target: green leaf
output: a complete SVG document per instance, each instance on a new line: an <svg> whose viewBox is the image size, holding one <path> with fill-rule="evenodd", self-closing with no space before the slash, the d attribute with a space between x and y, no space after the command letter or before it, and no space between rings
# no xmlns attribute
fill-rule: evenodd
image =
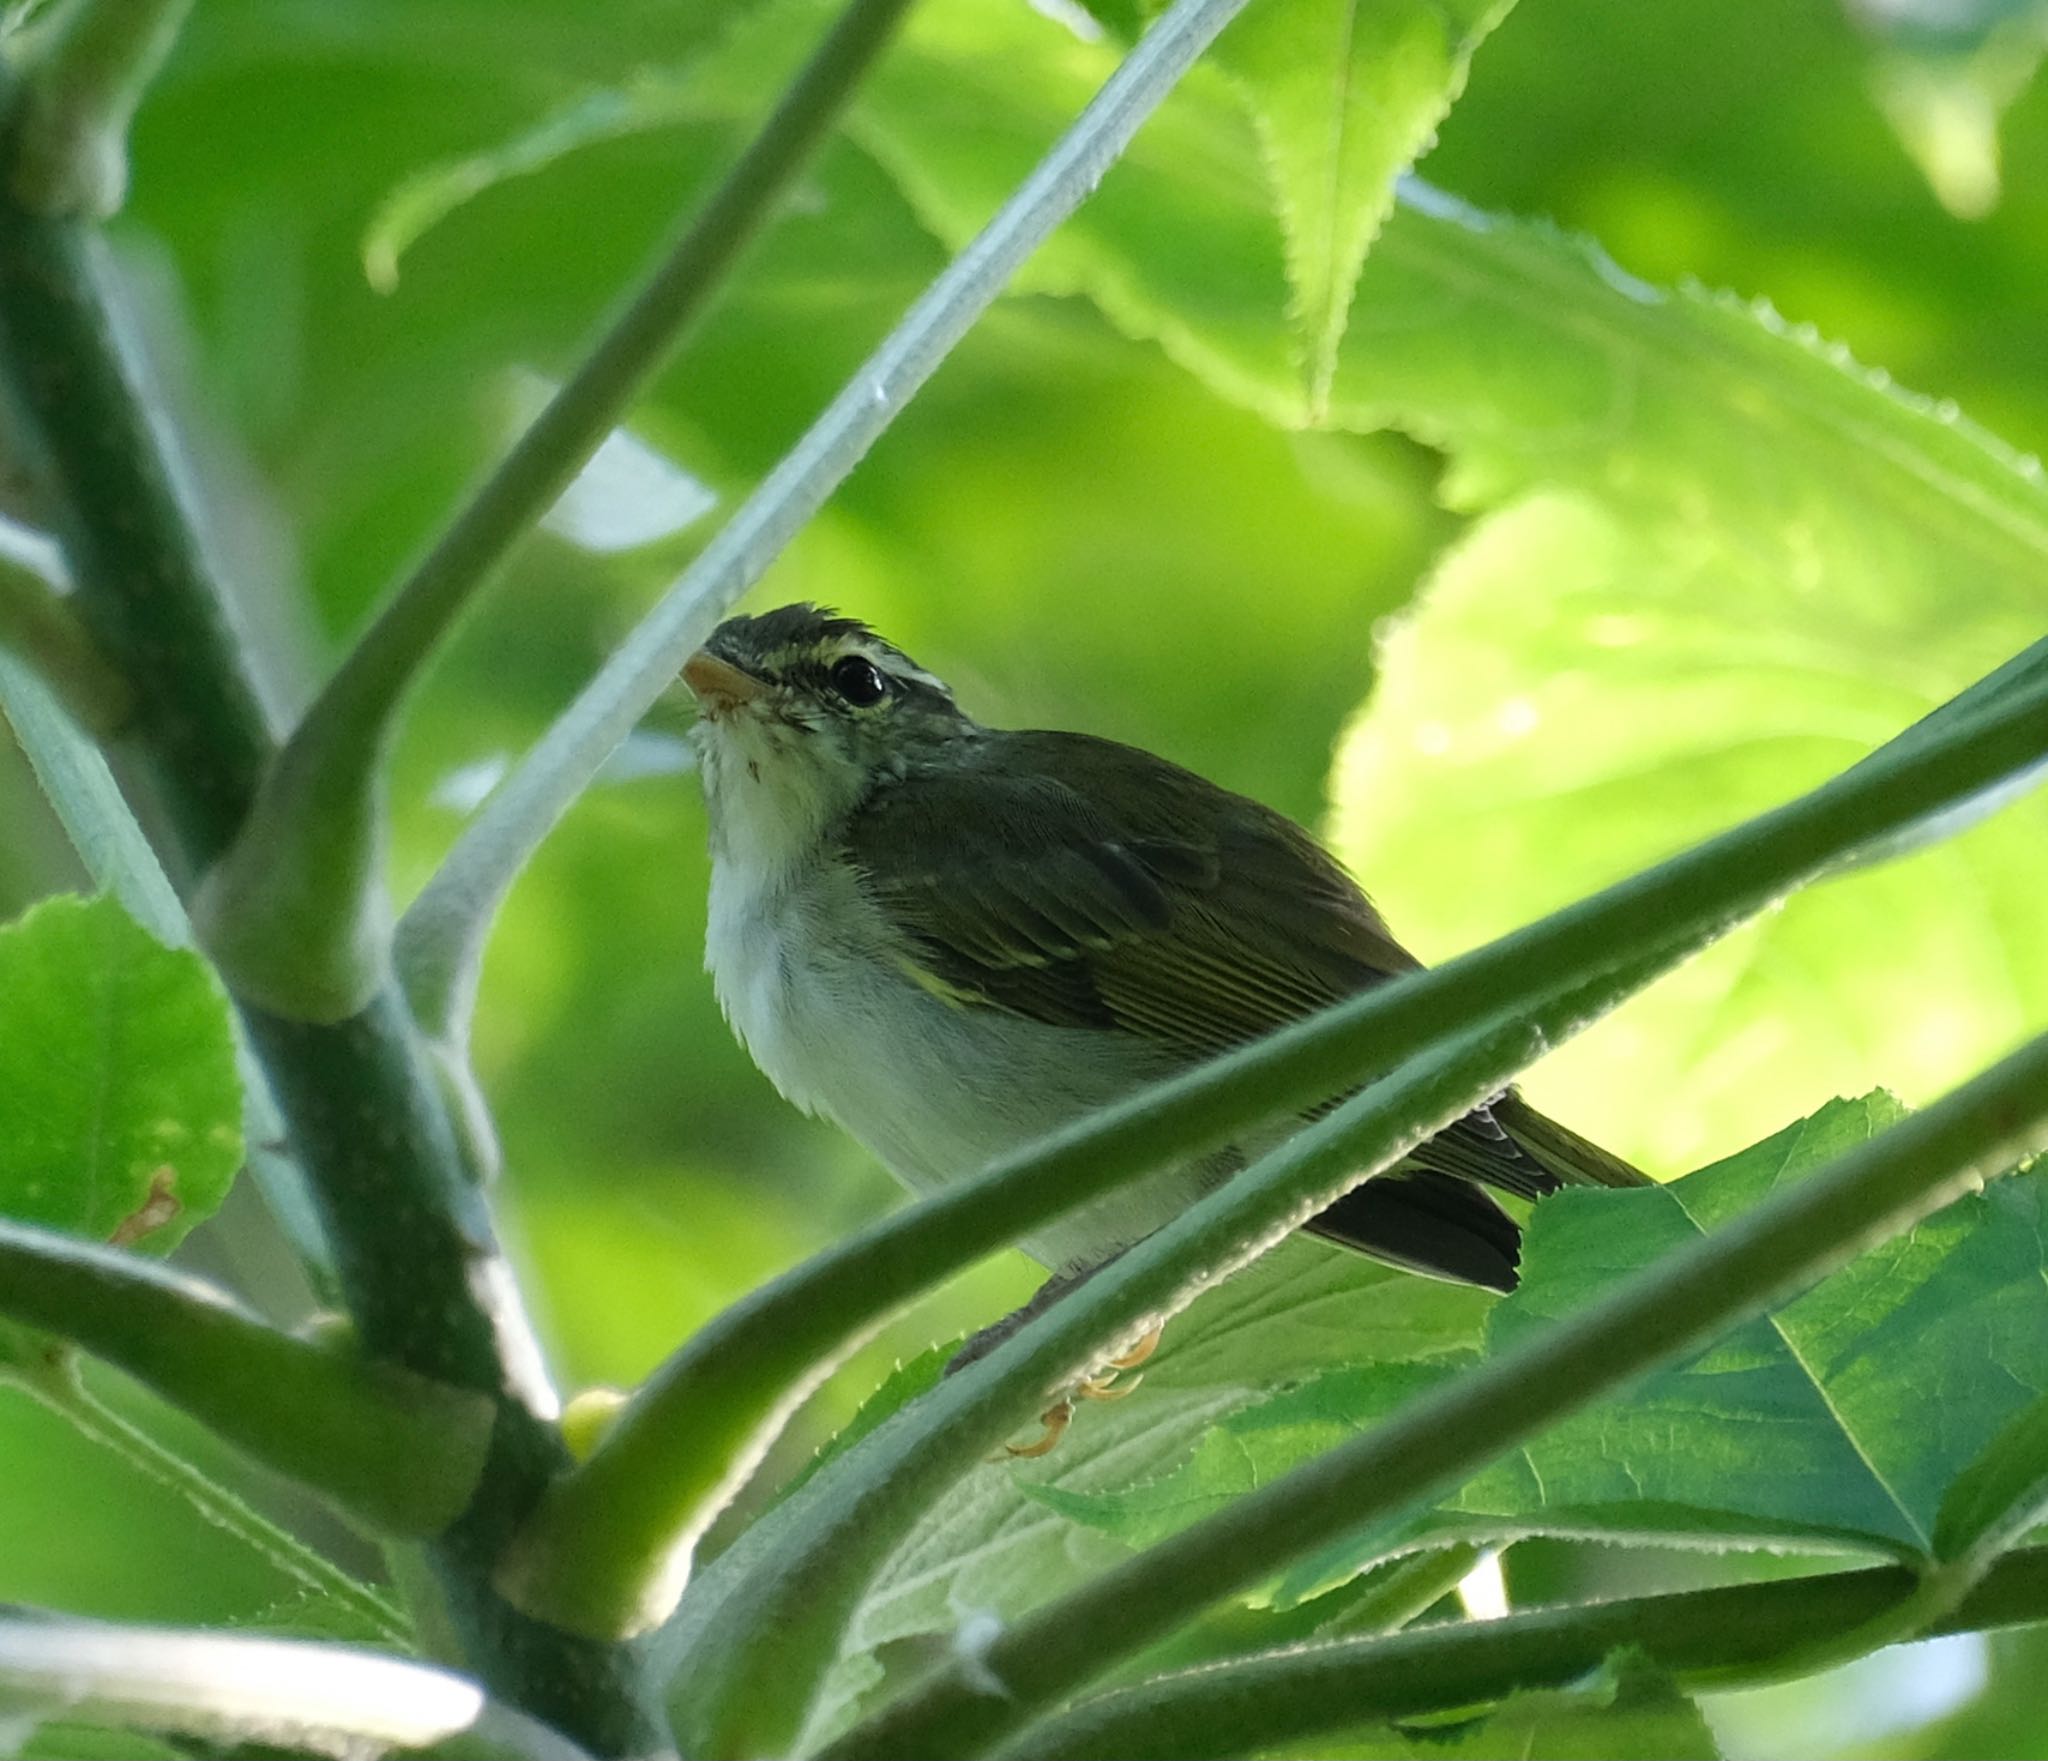
<svg viewBox="0 0 2048 1761"><path fill-rule="evenodd" d="M156 942L114 900L49 899L0 932L0 1094L6 1097L7 1128L0 1135L0 1214L100 1240L164 1251L218 1207L241 1161L241 1094L225 996L200 957Z"/></svg>
<svg viewBox="0 0 2048 1761"><path fill-rule="evenodd" d="M1506 0L1279 0L1248 9L1217 43L1214 60L1237 81L1255 123L1283 236L1306 418L1324 419L1358 273L1393 200L1395 178L1432 139L1434 129L1462 89L1470 55L1513 3Z"/></svg>
<svg viewBox="0 0 2048 1761"><path fill-rule="evenodd" d="M824 1692L811 1735L844 1722L855 1700L881 1677L876 1658L916 1647L926 1636L953 1631L963 1608L1009 1618L1075 1586L1123 1555L1121 1544L1070 1522L1033 1496L1044 1489L1085 1493L1163 1476L1188 1457L1227 1415L1315 1372L1362 1359L1407 1364L1474 1350L1489 1299L1478 1291L1399 1274L1318 1242L1297 1238L1210 1292L1168 1326L1161 1348L1131 1396L1111 1403L1083 1402L1060 1446L1042 1460L996 1460L958 1483L925 1514L916 1532L877 1575L849 1629L842 1658Z"/></svg>
<svg viewBox="0 0 2048 1761"><path fill-rule="evenodd" d="M1810 1293L1622 1397L1575 1415L1428 1512L1302 1562L1281 1582L1281 1601L1311 1595L1371 1559L1434 1535L1499 1536L1541 1533L1736 1545L1784 1543L1921 1556L1934 1551L1936 1513L1952 1480L2048 1382L2048 1301L2038 1180L2010 1179L1944 1210L1909 1234L1863 1256ZM1538 1205L1527 1236L1522 1287L1489 1315L1489 1352L1590 1303L1621 1278L1876 1134L1898 1114L1886 1096L1832 1105L1735 1157L1664 1188L1619 1192L1570 1190ZM1390 1366L1366 1360L1224 1417L1171 1473L1103 1492L1038 1486L1039 1500L1135 1546L1170 1533L1368 1425L1459 1366L1455 1361Z"/></svg>

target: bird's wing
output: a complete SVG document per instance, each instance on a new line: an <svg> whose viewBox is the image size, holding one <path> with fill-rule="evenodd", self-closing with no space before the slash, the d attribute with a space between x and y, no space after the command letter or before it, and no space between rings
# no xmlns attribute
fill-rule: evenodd
<svg viewBox="0 0 2048 1761"><path fill-rule="evenodd" d="M1414 965L1338 865L1290 821L1148 755L1076 735L1002 735L1001 762L913 776L879 790L849 828L848 846L870 894L930 961L932 975L979 1002L1057 1025L1119 1027L1194 1060L1213 1055ZM1098 785L1112 760L1119 773L1114 797Z"/></svg>
<svg viewBox="0 0 2048 1761"><path fill-rule="evenodd" d="M1132 1032L1192 1064L1244 1043L1418 964L1396 943L1359 887L1310 836L1276 813L1141 752L1074 734L1000 734L987 762L909 777L881 788L849 826L847 845L871 897L917 949L918 978L943 996L1056 1025ZM1418 1151L1414 1161L1531 1196L1557 1184L1482 1108Z"/></svg>

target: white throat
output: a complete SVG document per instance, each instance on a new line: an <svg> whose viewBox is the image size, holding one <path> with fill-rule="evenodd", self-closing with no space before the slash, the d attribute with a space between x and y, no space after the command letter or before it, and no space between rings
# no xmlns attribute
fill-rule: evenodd
<svg viewBox="0 0 2048 1761"><path fill-rule="evenodd" d="M742 711L700 721L693 730L707 806L714 863L746 878L752 888L773 888L784 882L792 869L817 857L828 832L857 804L866 782L858 766L834 744L829 733L796 727L778 716Z"/></svg>

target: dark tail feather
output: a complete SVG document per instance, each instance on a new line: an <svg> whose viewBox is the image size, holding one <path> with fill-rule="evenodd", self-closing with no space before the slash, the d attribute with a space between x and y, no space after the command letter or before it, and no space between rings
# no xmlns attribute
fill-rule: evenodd
<svg viewBox="0 0 2048 1761"><path fill-rule="evenodd" d="M1491 1115L1522 1150L1562 1184L1616 1187L1633 1187L1654 1184L1649 1177L1630 1164L1537 1111L1511 1091L1491 1104Z"/></svg>
<svg viewBox="0 0 2048 1761"><path fill-rule="evenodd" d="M1430 1171L1380 1175L1347 1193L1305 1225L1309 1232L1412 1271L1504 1292L1516 1287L1520 1234L1516 1223L1479 1188L1456 1176Z"/></svg>

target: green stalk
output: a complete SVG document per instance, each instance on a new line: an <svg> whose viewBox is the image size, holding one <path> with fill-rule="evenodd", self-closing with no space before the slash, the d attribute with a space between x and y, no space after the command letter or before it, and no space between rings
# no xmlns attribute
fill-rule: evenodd
<svg viewBox="0 0 2048 1761"><path fill-rule="evenodd" d="M192 0L65 0L32 26L18 61L23 91L14 126L9 183L11 196L30 212L49 217L105 218L120 210L127 189L127 134L137 105L172 44Z"/></svg>
<svg viewBox="0 0 2048 1761"><path fill-rule="evenodd" d="M435 1382L399 1368L324 1349L270 1327L212 1287L139 1258L23 1225L0 1222L0 1315L69 1340L133 1376L263 1465L315 1488L354 1517L389 1534L411 1536L437 1534L465 1508L480 1476L494 1423L493 1404L482 1394Z"/></svg>
<svg viewBox="0 0 2048 1761"><path fill-rule="evenodd" d="M1524 1690L1570 1687L1621 1651L1642 1653L1654 1666L1690 1679L1764 1664L1817 1633L1864 1628L1913 1594L1915 1579L1909 1568L1894 1566L1515 1614L1496 1621L1437 1625L1384 1638L1307 1646L1218 1664L1105 1694L1027 1728L998 1752L1010 1761L1135 1761L1142 1757L1231 1758L1358 1727L1494 1702ZM1933 1631L1981 1630L2048 1619L2048 1548L2008 1554Z"/></svg>
<svg viewBox="0 0 2048 1761"><path fill-rule="evenodd" d="M564 384L376 615L281 750L241 838L211 882L204 900L204 934L233 986L268 1008L305 1019L335 1020L361 1009L382 979L386 926L375 904L381 844L381 776L401 704L433 651L518 540L538 521L626 414L634 397L682 342L840 117L861 80L889 40L910 0L852 0L726 177Z"/></svg>
<svg viewBox="0 0 2048 1761"><path fill-rule="evenodd" d="M367 1354L489 1398L497 1409L492 1448L470 1508L425 1551L466 1661L495 1692L602 1753L650 1751L665 1739L644 1657L622 1647L591 1645L519 1617L487 1588L499 1547L567 1457L544 1417L554 1405L481 1198L469 1182L438 1091L402 1003L388 994L345 1024L310 1028L244 1009L250 1040L267 1073L334 1246L339 1282ZM108 322L96 239L69 222L45 220L0 195L0 422L53 522L89 635L135 691L124 773L152 797L173 873L200 874L220 857L242 824L272 750L256 699L162 451L165 429Z"/></svg>
<svg viewBox="0 0 2048 1761"><path fill-rule="evenodd" d="M1504 1013L1522 1013L1622 961L1646 962L1645 977L1859 849L1970 799L2048 754L2048 677L1967 717L1951 718L1889 759L1883 752L1817 791L1475 953L1386 985L1101 1113L971 1179L894 1214L749 1295L710 1323L647 1382L591 1457L551 1490L505 1579L520 1602L585 1631L632 1630L659 1608L690 1543L740 1484L794 1407L846 1350L898 1308L1007 1242L1153 1168L1212 1149L1253 1122L1307 1109L1358 1080Z"/></svg>
<svg viewBox="0 0 2048 1761"><path fill-rule="evenodd" d="M949 1667L825 1750L834 1759L978 1756L1107 1668L1222 1598L1252 1585L1306 1552L1450 1489L1517 1442L1811 1285L1860 1250L1888 1238L2048 1142L2048 1035L2044 1035L1944 1099L1714 1232L1634 1275L1600 1301L1407 1406L1366 1434L1293 1471L1004 1630L968 1668Z"/></svg>

